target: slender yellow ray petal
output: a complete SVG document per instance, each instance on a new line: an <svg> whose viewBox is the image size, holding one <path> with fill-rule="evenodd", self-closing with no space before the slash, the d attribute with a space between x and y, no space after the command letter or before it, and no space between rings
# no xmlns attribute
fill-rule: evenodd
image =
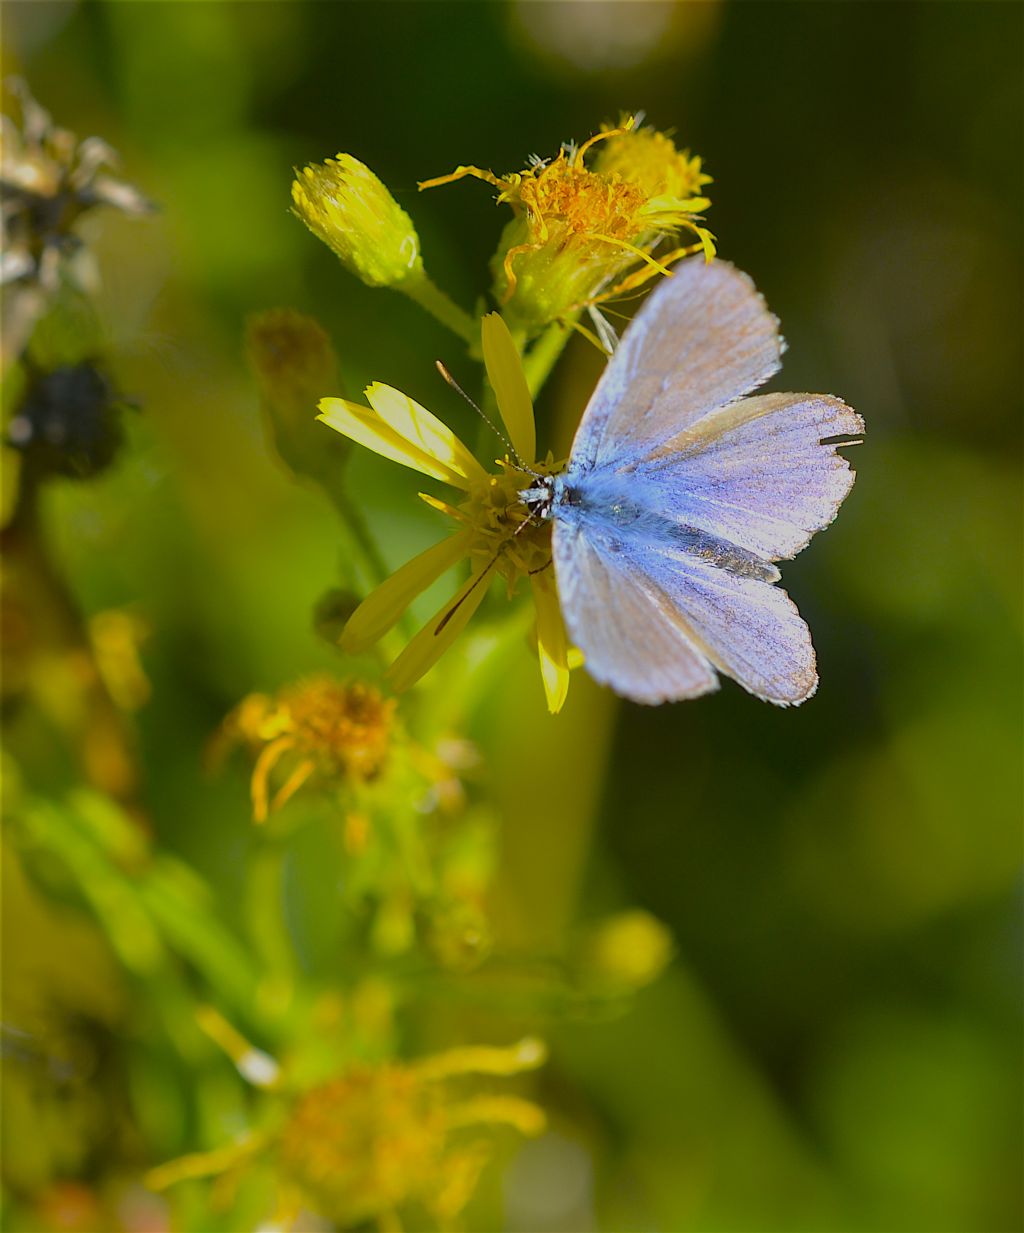
<svg viewBox="0 0 1024 1233"><path fill-rule="evenodd" d="M316 769L316 763L311 759L307 758L298 764L291 773L286 781L277 791L270 805L271 812L275 812L283 807L306 782Z"/></svg>
<svg viewBox="0 0 1024 1233"><path fill-rule="evenodd" d="M263 1088L274 1088L280 1079L280 1069L277 1063L270 1055L258 1049L247 1040L213 1006L203 1005L196 1010L196 1018L199 1025L224 1051L231 1059L243 1077L255 1086Z"/></svg>
<svg viewBox="0 0 1024 1233"><path fill-rule="evenodd" d="M388 670L386 676L395 691L401 692L409 688L429 670L460 634L481 603L487 591L487 576L492 570L496 562L492 561L474 573L452 599L448 601L414 637Z"/></svg>
<svg viewBox="0 0 1024 1233"><path fill-rule="evenodd" d="M240 1141L212 1151L189 1154L149 1170L142 1178L147 1188L154 1190L162 1190L179 1181L212 1176L223 1172L244 1161L262 1149L267 1143L266 1135L252 1132Z"/></svg>
<svg viewBox="0 0 1024 1233"><path fill-rule="evenodd" d="M318 419L344 435L384 457L464 490L469 488L467 478L448 463L435 457L424 449L408 440L386 423L375 411L340 398L325 398L320 400Z"/></svg>
<svg viewBox="0 0 1024 1233"><path fill-rule="evenodd" d="M695 214L707 210L711 205L710 199L703 197L695 197L683 200L668 194L664 194L650 199L638 210L638 217L645 218L656 216L667 219L682 213Z"/></svg>
<svg viewBox="0 0 1024 1233"><path fill-rule="evenodd" d="M267 821L269 814L269 789L268 785L269 775L283 754L295 744L294 737L287 735L282 735L264 747L258 757L252 773L250 785L254 822L262 824Z"/></svg>
<svg viewBox="0 0 1024 1233"><path fill-rule="evenodd" d="M467 554L472 537L471 532L457 532L407 562L375 589L354 611L341 634L340 645L346 652L357 653L372 645L398 621L409 604L438 578Z"/></svg>
<svg viewBox="0 0 1024 1233"><path fill-rule="evenodd" d="M450 468L465 480L476 482L486 482L487 474L475 457L443 422L407 395L383 383L373 383L364 391L368 401L383 421L408 442Z"/></svg>
<svg viewBox="0 0 1024 1233"><path fill-rule="evenodd" d="M530 577L537 614L538 655L548 708L551 713L558 713L563 706L569 687L568 647L566 632L561 612L553 571L545 570Z"/></svg>
<svg viewBox="0 0 1024 1233"><path fill-rule="evenodd" d="M630 252L644 261L657 271L666 276L670 276L670 271L646 251L626 241L610 235L594 233L596 238Z"/></svg>
<svg viewBox="0 0 1024 1233"><path fill-rule="evenodd" d="M694 229L700 240L703 248L706 262L710 262L716 254L717 250L715 240L715 236L709 231L700 227L695 227Z"/></svg>
<svg viewBox="0 0 1024 1233"><path fill-rule="evenodd" d="M513 446L523 462L530 464L536 460L535 416L532 401L519 354L507 325L498 313L490 313L483 318L481 325L483 357L489 381L494 391L500 412Z"/></svg>
<svg viewBox="0 0 1024 1233"><path fill-rule="evenodd" d="M431 508L446 515L456 521L471 525L473 520L467 512L427 493L419 492L418 497Z"/></svg>
<svg viewBox="0 0 1024 1233"><path fill-rule="evenodd" d="M467 1046L455 1048L413 1062L412 1067L420 1078L434 1081L458 1075L479 1074L510 1076L540 1067L547 1060L548 1052L544 1041L534 1036L527 1036L510 1046Z"/></svg>
<svg viewBox="0 0 1024 1233"><path fill-rule="evenodd" d="M545 1112L534 1103L519 1097L504 1095L474 1097L449 1106L446 1112L446 1121L449 1129L490 1124L511 1125L527 1137L535 1137L542 1134L547 1124Z"/></svg>
<svg viewBox="0 0 1024 1233"><path fill-rule="evenodd" d="M454 182L466 176L471 176L485 181L497 187L503 187L505 182L495 176L493 172L472 166L461 165L452 173L420 182L416 185L420 191L430 188Z"/></svg>

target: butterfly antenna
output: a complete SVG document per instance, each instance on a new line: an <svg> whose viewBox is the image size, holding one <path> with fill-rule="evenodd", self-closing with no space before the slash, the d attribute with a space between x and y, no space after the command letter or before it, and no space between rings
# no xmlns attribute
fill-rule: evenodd
<svg viewBox="0 0 1024 1233"><path fill-rule="evenodd" d="M473 408L488 427L492 430L502 443L515 463L522 469L526 469L516 450L505 435L458 383L442 361L438 360L434 362L440 374L451 387Z"/></svg>
<svg viewBox="0 0 1024 1233"><path fill-rule="evenodd" d="M459 609L490 573L499 559L501 547L492 559L476 577L472 584L459 599L444 615L434 630L434 636L439 636Z"/></svg>
<svg viewBox="0 0 1024 1233"><path fill-rule="evenodd" d="M534 520L530 516L518 524L510 536L500 544L491 559L476 577L472 584L452 607L445 614L439 622L434 631L434 635L438 636L444 629L462 605L486 578L497 563L502 553Z"/></svg>

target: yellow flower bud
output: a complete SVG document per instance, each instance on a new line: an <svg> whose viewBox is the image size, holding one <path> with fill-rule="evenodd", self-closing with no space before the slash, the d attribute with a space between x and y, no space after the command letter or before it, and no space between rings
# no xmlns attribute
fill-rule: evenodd
<svg viewBox="0 0 1024 1233"><path fill-rule="evenodd" d="M323 390L337 387L338 367L335 354L327 335L313 318L290 309L274 309L249 318L246 331L246 347L249 363L258 381L270 434L279 456L292 472L315 480L331 491L339 483L348 449L344 442L326 441L314 417L314 410Z"/></svg>
<svg viewBox="0 0 1024 1233"><path fill-rule="evenodd" d="M370 287L392 287L424 277L418 237L411 220L377 176L361 162L350 155L339 153L336 158L305 167L291 184L294 211L310 230L330 247L349 270Z"/></svg>
<svg viewBox="0 0 1024 1233"><path fill-rule="evenodd" d="M641 988L656 979L672 959L673 941L669 930L651 914L641 909L633 909L612 915L596 926L587 938L585 956L587 968L600 981L628 990Z"/></svg>
<svg viewBox="0 0 1024 1233"><path fill-rule="evenodd" d="M702 159L698 156L692 156L688 150L678 151L670 137L650 127L630 127L622 130L599 146L593 163L595 171L607 177L615 176L639 186L649 199L669 197L681 203L700 196L700 190L713 179L702 171ZM706 208L703 198L699 208Z"/></svg>

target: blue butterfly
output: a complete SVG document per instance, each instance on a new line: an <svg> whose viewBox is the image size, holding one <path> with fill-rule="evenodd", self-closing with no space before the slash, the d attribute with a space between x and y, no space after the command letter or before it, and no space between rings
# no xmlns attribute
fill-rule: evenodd
<svg viewBox="0 0 1024 1233"><path fill-rule="evenodd" d="M565 471L538 479L520 496L533 516L553 520L553 557L560 602L570 636L583 652L589 674L633 701L652 704L690 698L715 690L722 672L759 698L782 706L798 704L814 694L818 679L809 629L782 588L775 561L795 557L815 532L831 524L855 477L836 445L856 443L865 426L860 416L838 399L827 395L778 393L746 397L779 370L784 345L777 324L749 277L727 263L694 258L675 267L674 276L660 283L625 332L582 417Z"/></svg>

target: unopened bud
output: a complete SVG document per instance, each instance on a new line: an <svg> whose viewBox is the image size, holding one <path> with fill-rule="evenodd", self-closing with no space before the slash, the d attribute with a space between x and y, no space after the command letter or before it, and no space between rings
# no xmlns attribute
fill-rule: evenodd
<svg viewBox="0 0 1024 1233"><path fill-rule="evenodd" d="M274 309L249 318L246 334L247 355L260 387L270 432L277 452L291 471L313 479L330 489L338 484L342 465L349 451L347 442L323 433L316 421L316 405L323 392L338 387L337 359L327 335L314 319L291 309Z"/></svg>
<svg viewBox="0 0 1024 1233"><path fill-rule="evenodd" d="M641 909L633 909L612 915L594 927L586 941L584 955L588 971L599 980L624 989L639 989L655 980L671 960L674 948L671 934L666 926L649 913Z"/></svg>
<svg viewBox="0 0 1024 1233"><path fill-rule="evenodd" d="M397 286L409 280L423 278L423 269L418 236L411 220L377 176L361 162L347 154L338 154L336 158L305 167L296 177L292 186L292 196L296 213L309 228L332 249L347 268L369 286Z"/></svg>

